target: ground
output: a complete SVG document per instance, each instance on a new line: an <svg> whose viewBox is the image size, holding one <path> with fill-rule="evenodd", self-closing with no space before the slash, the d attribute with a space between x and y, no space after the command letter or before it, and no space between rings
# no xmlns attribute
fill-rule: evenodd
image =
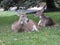
<svg viewBox="0 0 60 45"><path fill-rule="evenodd" d="M39 32L34 32L36 31L32 32L26 32L22 33L24 32L20 33L13 33L11 29L11 25L14 21L18 20L19 17L15 15L17 13L13 12L5 11L7 12L0 12L0 45L60 45L60 26L44 27L41 27ZM44 14L46 14L46 15L51 17L55 23L55 24L59 24L60 22L60 12L48 12ZM34 14L28 14L30 19L31 19L37 22L39 21L39 18L34 18L32 15Z"/></svg>

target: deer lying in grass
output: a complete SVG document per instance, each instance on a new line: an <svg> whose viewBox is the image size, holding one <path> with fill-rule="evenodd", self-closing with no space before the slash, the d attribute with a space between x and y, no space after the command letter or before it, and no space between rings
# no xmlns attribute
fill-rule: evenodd
<svg viewBox="0 0 60 45"><path fill-rule="evenodd" d="M25 30L22 30L23 24L23 19L22 14L20 17L19 15L19 20L13 23L11 29L12 27L12 31L15 32L20 32Z"/></svg>
<svg viewBox="0 0 60 45"><path fill-rule="evenodd" d="M23 32L28 31L35 31L33 30L37 31L40 30L37 28L41 28L33 21L28 19L27 15L25 14L23 14L19 15L21 14L17 15L20 16L19 20L16 22L12 24L12 31L14 32L18 32L25 31Z"/></svg>
<svg viewBox="0 0 60 45"><path fill-rule="evenodd" d="M26 31L34 31L34 30L38 32L40 27L39 28L38 24L30 19L28 21L27 19L25 23L24 24L25 29L26 27Z"/></svg>
<svg viewBox="0 0 60 45"><path fill-rule="evenodd" d="M46 26L50 26L54 25L54 23L52 19L51 18L44 15L43 11L37 11L36 16L38 16L40 19L38 23L38 25L45 27Z"/></svg>

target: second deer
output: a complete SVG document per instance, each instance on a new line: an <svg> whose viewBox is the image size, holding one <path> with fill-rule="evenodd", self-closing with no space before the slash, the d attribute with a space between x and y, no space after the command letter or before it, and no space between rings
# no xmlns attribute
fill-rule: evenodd
<svg viewBox="0 0 60 45"><path fill-rule="evenodd" d="M38 25L45 27L46 26L50 26L54 25L54 23L52 19L53 18L51 18L47 16L44 16L46 15L42 12L44 11L39 11L41 10L37 11L36 16L38 16L40 19L38 23Z"/></svg>

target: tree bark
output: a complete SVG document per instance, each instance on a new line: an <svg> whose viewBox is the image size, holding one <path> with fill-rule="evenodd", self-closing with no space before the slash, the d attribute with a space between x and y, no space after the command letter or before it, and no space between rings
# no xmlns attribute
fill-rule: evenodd
<svg viewBox="0 0 60 45"><path fill-rule="evenodd" d="M56 8L56 7L54 3L54 0L46 0L47 8L47 9L51 9L49 10L54 9Z"/></svg>

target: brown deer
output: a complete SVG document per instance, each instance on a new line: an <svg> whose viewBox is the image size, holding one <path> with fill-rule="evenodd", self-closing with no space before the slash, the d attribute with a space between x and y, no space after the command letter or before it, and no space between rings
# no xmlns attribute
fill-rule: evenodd
<svg viewBox="0 0 60 45"><path fill-rule="evenodd" d="M34 31L34 30L38 32L40 28L37 23L30 19L28 19L30 20L25 22L27 23L24 23L24 27L28 29L28 30L25 31Z"/></svg>
<svg viewBox="0 0 60 45"><path fill-rule="evenodd" d="M19 20L18 21L13 23L12 26L12 31L14 32L18 32L25 31L23 32L30 31L35 31L33 30L38 31L39 29L37 28L40 28L35 22L29 19L28 19L27 15L22 13L23 14L18 14L18 16L20 16Z"/></svg>
<svg viewBox="0 0 60 45"><path fill-rule="evenodd" d="M23 19L24 21L23 15L20 15L19 20L13 23L11 27L13 32L20 32L25 30L22 30L23 24Z"/></svg>
<svg viewBox="0 0 60 45"><path fill-rule="evenodd" d="M52 19L49 17L44 15L46 14L43 13L44 9L37 11L36 15L35 16L40 18L39 23L38 21L38 25L45 27L46 26L50 26L54 25L54 23Z"/></svg>

